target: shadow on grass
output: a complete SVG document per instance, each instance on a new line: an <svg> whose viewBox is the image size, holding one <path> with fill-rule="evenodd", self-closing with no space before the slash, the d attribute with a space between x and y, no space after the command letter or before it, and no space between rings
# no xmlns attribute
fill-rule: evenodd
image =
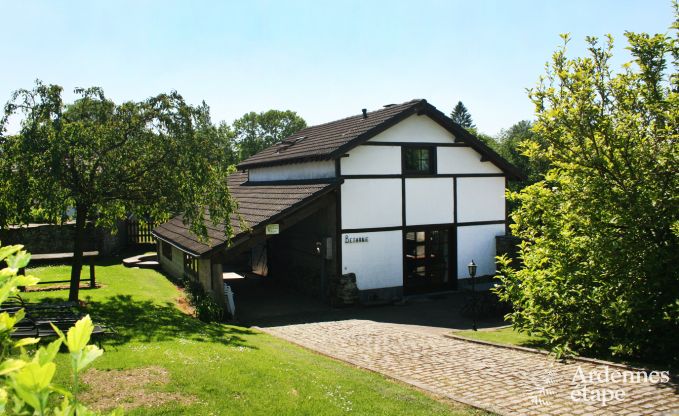
<svg viewBox="0 0 679 416"><path fill-rule="evenodd" d="M107 344L121 345L130 341L147 342L167 341L178 339L185 339L251 348L242 336L247 335L256 335L255 331L224 325L220 323L205 323L195 318L186 315L177 309L175 305L169 302L161 304L146 300L137 300L128 295L118 295L108 298L104 301L90 303L87 309L95 322L101 322L114 328L118 334L106 341Z"/></svg>
<svg viewBox="0 0 679 416"><path fill-rule="evenodd" d="M115 330L115 335L103 338L104 344L110 346L121 346L131 341L142 342L154 342L178 340L182 339L203 342L217 343L225 345L256 349L242 337L258 334L248 329L230 326L220 323L206 323L183 313L171 302L161 304L147 300L134 299L131 295L118 295L107 298L102 301L91 301L82 309L83 313L90 314L94 323L111 327ZM41 298L41 303L63 302L64 298L56 297Z"/></svg>

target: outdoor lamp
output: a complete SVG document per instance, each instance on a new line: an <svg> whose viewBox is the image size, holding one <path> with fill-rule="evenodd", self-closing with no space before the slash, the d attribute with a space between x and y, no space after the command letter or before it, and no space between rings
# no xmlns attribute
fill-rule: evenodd
<svg viewBox="0 0 679 416"><path fill-rule="evenodd" d="M472 288L473 304L472 308L473 320L473 330L475 331L477 330L476 317L476 297L475 282L475 278L477 267L473 260L468 264L468 271L471 278Z"/></svg>
<svg viewBox="0 0 679 416"><path fill-rule="evenodd" d="M475 277L477 268L477 267L472 258L472 261L467 265L469 274L471 278Z"/></svg>

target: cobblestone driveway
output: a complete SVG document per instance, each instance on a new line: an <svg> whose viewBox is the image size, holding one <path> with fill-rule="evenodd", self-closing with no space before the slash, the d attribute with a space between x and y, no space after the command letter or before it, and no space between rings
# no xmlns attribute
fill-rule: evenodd
<svg viewBox="0 0 679 416"><path fill-rule="evenodd" d="M612 399L604 404L600 401L586 403L573 401L572 394L577 398L582 394L583 385L572 382L579 366L586 377L592 370L604 377L604 367L591 363L576 361L567 364L556 362L544 355L468 342L414 330L407 326L362 320L347 320L262 328L263 331L318 352L358 366L378 372L445 397L504 415L602 415L679 414L679 397L675 385L648 382L626 383L599 382L585 383L588 397L601 397L605 389L625 392L621 400ZM610 371L624 371L619 367L609 367Z"/></svg>

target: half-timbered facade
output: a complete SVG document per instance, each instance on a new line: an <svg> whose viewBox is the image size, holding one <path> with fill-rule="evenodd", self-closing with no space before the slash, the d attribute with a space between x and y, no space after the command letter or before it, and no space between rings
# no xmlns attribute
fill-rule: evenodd
<svg viewBox="0 0 679 416"><path fill-rule="evenodd" d="M204 259L210 270L203 273L215 279L209 286L214 287L223 272L237 263L235 259L249 258L248 269L263 268L262 273L294 281L295 285L323 297L339 276L354 272L362 300L392 300L407 294L456 289L458 280L468 278L466 265L473 259L478 265L478 275L492 275L495 270L495 237L505 235L506 223L505 191L506 181L520 177L521 173L484 144L424 100L414 100L328 123L307 128L241 163L229 187L239 204L240 219L235 214L232 220L237 234L229 245L218 227L211 229L210 242L204 243L190 234L180 217L156 228L154 234L162 244L169 245L182 254ZM239 229L241 220L247 222L247 228Z"/></svg>

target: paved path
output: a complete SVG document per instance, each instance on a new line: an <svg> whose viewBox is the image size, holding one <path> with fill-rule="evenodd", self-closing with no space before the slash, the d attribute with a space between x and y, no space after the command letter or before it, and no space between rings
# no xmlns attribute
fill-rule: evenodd
<svg viewBox="0 0 679 416"><path fill-rule="evenodd" d="M362 320L345 320L262 328L263 331L329 356L378 372L442 396L504 415L627 415L654 414L679 415L679 395L675 384L646 382L605 382L605 366L578 361L567 364L559 363L544 355L457 340L402 325ZM614 374L625 370L621 367L610 366L608 378L637 377L632 374ZM572 398L581 396L584 388L588 398L605 397L608 401L575 402ZM588 377L590 370L601 376L603 381L579 383L581 376ZM620 400L612 398L617 393Z"/></svg>

